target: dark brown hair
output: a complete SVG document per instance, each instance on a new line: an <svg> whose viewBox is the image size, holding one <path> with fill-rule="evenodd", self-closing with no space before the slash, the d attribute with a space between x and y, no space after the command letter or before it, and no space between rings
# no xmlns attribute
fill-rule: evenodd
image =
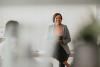
<svg viewBox="0 0 100 67"><path fill-rule="evenodd" d="M55 13L53 16L53 24L55 21L55 17L59 15L61 16L61 21L62 19L62 15L59 13Z"/></svg>

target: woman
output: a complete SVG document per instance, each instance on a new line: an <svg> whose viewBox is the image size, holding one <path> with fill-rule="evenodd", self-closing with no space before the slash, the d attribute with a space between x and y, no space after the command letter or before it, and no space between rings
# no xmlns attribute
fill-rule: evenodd
<svg viewBox="0 0 100 67"><path fill-rule="evenodd" d="M70 53L68 45L67 45L71 40L69 32L67 26L61 23L62 21L62 15L59 13L55 13L53 17L53 20L54 24L49 26L49 32L51 33L52 32L54 36L58 37L57 38L56 47L55 51L56 50L54 53L54 59L55 57L58 61L59 59L60 65L58 66L62 67L65 67L65 65L68 67L69 67L69 63L68 65L67 60L68 58Z"/></svg>

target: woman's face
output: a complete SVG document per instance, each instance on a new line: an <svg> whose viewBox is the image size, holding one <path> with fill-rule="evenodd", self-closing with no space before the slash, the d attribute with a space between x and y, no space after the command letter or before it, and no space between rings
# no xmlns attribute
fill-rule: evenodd
<svg viewBox="0 0 100 67"><path fill-rule="evenodd" d="M62 20L60 15L57 15L55 18L55 23L54 21L55 25L60 25Z"/></svg>

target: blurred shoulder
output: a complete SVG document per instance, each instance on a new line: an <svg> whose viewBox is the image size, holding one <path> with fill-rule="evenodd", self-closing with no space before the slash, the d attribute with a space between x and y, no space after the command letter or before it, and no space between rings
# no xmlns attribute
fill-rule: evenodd
<svg viewBox="0 0 100 67"><path fill-rule="evenodd" d="M54 28L54 24L48 26L52 28L53 26Z"/></svg>
<svg viewBox="0 0 100 67"><path fill-rule="evenodd" d="M50 25L49 24L49 29L53 29L54 28L54 24Z"/></svg>

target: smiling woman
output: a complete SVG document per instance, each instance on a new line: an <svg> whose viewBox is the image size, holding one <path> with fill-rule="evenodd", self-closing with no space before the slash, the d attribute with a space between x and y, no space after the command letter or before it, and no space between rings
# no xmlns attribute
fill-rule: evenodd
<svg viewBox="0 0 100 67"><path fill-rule="evenodd" d="M54 52L54 58L56 58L60 62L60 65L59 65L60 67L65 67L65 65L68 67L69 67L69 64L67 63L68 57L69 57L70 51L69 51L69 48L67 44L71 41L70 34L69 34L69 30L68 30L67 26L61 23L62 22L62 15L60 13L56 13L53 15L53 22L54 22L54 24L50 26L49 26L49 32L52 32L53 34L52 36L54 36L57 37L57 40L56 40L57 42L56 42L56 47ZM64 64L66 64L64 65ZM66 45L66 46L65 46Z"/></svg>

